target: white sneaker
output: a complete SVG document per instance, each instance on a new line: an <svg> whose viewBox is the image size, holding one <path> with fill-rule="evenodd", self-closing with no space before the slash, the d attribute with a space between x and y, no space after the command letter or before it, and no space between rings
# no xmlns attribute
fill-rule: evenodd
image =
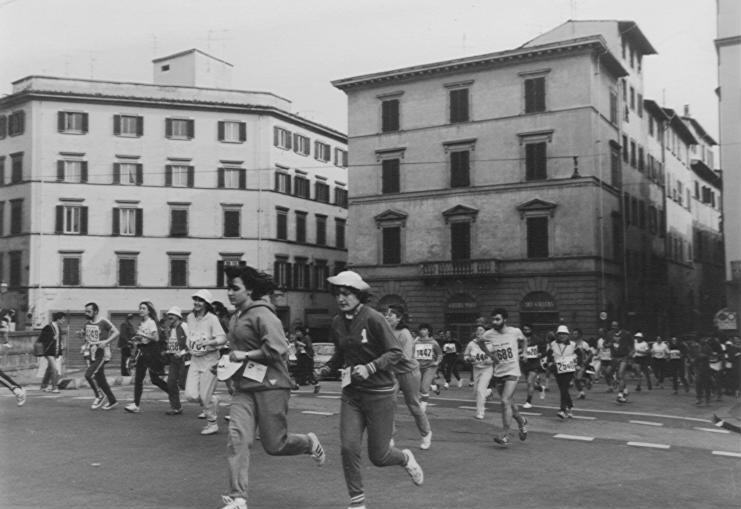
<svg viewBox="0 0 741 509"><path fill-rule="evenodd" d="M457 382L457 384L458 388L462 388L463 384L462 378L461 380L460 378Z"/></svg>
<svg viewBox="0 0 741 509"><path fill-rule="evenodd" d="M420 445L420 449L424 450L428 450L431 446L432 433L431 431L422 437Z"/></svg>
<svg viewBox="0 0 741 509"><path fill-rule="evenodd" d="M395 446L395 442L394 438L391 438L389 442L389 446L390 448L394 448Z"/></svg>
<svg viewBox="0 0 741 509"><path fill-rule="evenodd" d="M124 408L126 412L133 413L139 413L141 410L139 406L134 403L130 403Z"/></svg>
<svg viewBox="0 0 741 509"><path fill-rule="evenodd" d="M215 421L213 422L209 421L205 427L204 427L200 433L202 435L212 435L217 433L219 429L218 425Z"/></svg>
<svg viewBox="0 0 741 509"><path fill-rule="evenodd" d="M531 403L526 401L523 405L523 408L528 409L532 408L532 404Z"/></svg>
<svg viewBox="0 0 741 509"><path fill-rule="evenodd" d="M315 433L309 432L307 435L311 442L311 455L312 457L319 467L323 466L326 460L326 455L321 444L318 439Z"/></svg>
<svg viewBox="0 0 741 509"><path fill-rule="evenodd" d="M423 412L426 412L427 407L428 403L429 402L424 401L422 402L420 402L420 407Z"/></svg>
<svg viewBox="0 0 741 509"><path fill-rule="evenodd" d="M247 503L245 499L241 497L234 497L234 498L226 496L222 496L222 501L225 505L220 509L247 509Z"/></svg>
<svg viewBox="0 0 741 509"><path fill-rule="evenodd" d="M424 481L424 474L422 469L416 460L412 452L408 449L404 449L403 452L405 456L407 461L404 467L405 469L412 479L413 483L418 486L422 485Z"/></svg>
<svg viewBox="0 0 741 509"><path fill-rule="evenodd" d="M26 393L24 389L20 387L16 387L13 391L17 401L17 406L23 406L26 402Z"/></svg>
<svg viewBox="0 0 741 509"><path fill-rule="evenodd" d="M105 399L105 397L101 396L100 397L96 397L91 405L91 409L95 410L96 409L100 408L104 403Z"/></svg>
<svg viewBox="0 0 741 509"><path fill-rule="evenodd" d="M449 383L447 382L445 382L443 386L444 389L449 389Z"/></svg>
<svg viewBox="0 0 741 509"><path fill-rule="evenodd" d="M206 415L205 411L203 411L196 416L199 419L206 419L207 416Z"/></svg>

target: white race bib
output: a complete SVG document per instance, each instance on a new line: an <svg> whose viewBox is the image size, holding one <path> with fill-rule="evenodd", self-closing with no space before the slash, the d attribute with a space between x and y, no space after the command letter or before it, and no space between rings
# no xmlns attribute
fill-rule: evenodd
<svg viewBox="0 0 741 509"><path fill-rule="evenodd" d="M576 355L569 355L563 357L556 361L557 374L572 372L576 370Z"/></svg>
<svg viewBox="0 0 741 509"><path fill-rule="evenodd" d="M433 360L433 346L429 344L416 344L414 350L414 358L417 360L422 360L429 361Z"/></svg>
<svg viewBox="0 0 741 509"><path fill-rule="evenodd" d="M536 359L539 357L538 352L538 346L528 346L526 349L525 354L526 358L531 359Z"/></svg>
<svg viewBox="0 0 741 509"><path fill-rule="evenodd" d="M249 361L246 365L243 373L243 377L259 382L261 382L264 380L267 370L267 366L262 364L257 363L253 361Z"/></svg>
<svg viewBox="0 0 741 509"><path fill-rule="evenodd" d="M341 388L345 388L346 386L350 385L351 381L351 369L352 368L348 367L346 368L338 370L340 371L341 381Z"/></svg>

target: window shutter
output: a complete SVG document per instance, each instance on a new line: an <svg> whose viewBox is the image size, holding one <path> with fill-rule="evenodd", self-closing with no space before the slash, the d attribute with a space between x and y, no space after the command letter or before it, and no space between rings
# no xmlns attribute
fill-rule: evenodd
<svg viewBox="0 0 741 509"><path fill-rule="evenodd" d="M188 172L187 181L188 187L194 187L194 166L188 166Z"/></svg>
<svg viewBox="0 0 741 509"><path fill-rule="evenodd" d="M6 138L7 134L7 117L4 115L0 115L0 139Z"/></svg>
<svg viewBox="0 0 741 509"><path fill-rule="evenodd" d="M143 236L143 209L137 208L135 212L135 236Z"/></svg>
<svg viewBox="0 0 741 509"><path fill-rule="evenodd" d="M137 136L142 136L143 134L143 117L139 116L136 120L137 132Z"/></svg>
<svg viewBox="0 0 741 509"><path fill-rule="evenodd" d="M274 146L278 146L279 144L279 132L278 127L275 127L274 125Z"/></svg>
<svg viewBox="0 0 741 509"><path fill-rule="evenodd" d="M83 235L87 235L88 233L88 207L81 207L80 233Z"/></svg>
<svg viewBox="0 0 741 509"><path fill-rule="evenodd" d="M59 204L56 208L55 229L55 233L60 234L63 230L63 221L64 207Z"/></svg>
<svg viewBox="0 0 741 509"><path fill-rule="evenodd" d="M113 183L116 184L120 184L121 180L121 178L120 163L113 163Z"/></svg>
<svg viewBox="0 0 741 509"><path fill-rule="evenodd" d="M121 129L120 130L121 120L121 116L119 115L114 115L113 120L113 134L116 135L120 135Z"/></svg>
<svg viewBox="0 0 741 509"><path fill-rule="evenodd" d="M217 124L218 126L217 131L218 141L224 141L225 136L225 132L224 122L222 121L218 121Z"/></svg>
<svg viewBox="0 0 741 509"><path fill-rule="evenodd" d="M239 172L239 188L242 189L246 189L246 169L240 169Z"/></svg>
<svg viewBox="0 0 741 509"><path fill-rule="evenodd" d="M89 117L88 113L83 113L82 116L82 130L83 134L88 132L89 121Z"/></svg>
<svg viewBox="0 0 741 509"><path fill-rule="evenodd" d="M23 134L25 129L25 111L21 109L18 113L18 134Z"/></svg>
<svg viewBox="0 0 741 509"><path fill-rule="evenodd" d="M287 137L286 135L287 141L287 146L286 148L290 150L291 148L292 150L292 138L291 133L287 131Z"/></svg>
<svg viewBox="0 0 741 509"><path fill-rule="evenodd" d="M246 123L242 121L239 125L239 131L240 141L242 142L246 141Z"/></svg>
<svg viewBox="0 0 741 509"><path fill-rule="evenodd" d="M217 260L216 265L216 287L225 287L224 261L222 260Z"/></svg>
<svg viewBox="0 0 741 509"><path fill-rule="evenodd" d="M279 174L280 173L276 172L274 174L274 187L275 191L279 191L280 187L279 186Z"/></svg>
<svg viewBox="0 0 741 509"><path fill-rule="evenodd" d="M217 169L217 187L220 188L224 188L225 186L225 168L221 167Z"/></svg>
<svg viewBox="0 0 741 509"><path fill-rule="evenodd" d="M82 161L81 164L81 182L85 183L86 182L88 181L88 162L86 161Z"/></svg>
<svg viewBox="0 0 741 509"><path fill-rule="evenodd" d="M293 144L294 146L298 146L298 134L294 133L292 139L293 137Z"/></svg>
<svg viewBox="0 0 741 509"><path fill-rule="evenodd" d="M137 164L136 165L136 184L138 185L142 185L143 183L143 164L139 163Z"/></svg>
<svg viewBox="0 0 741 509"><path fill-rule="evenodd" d="M288 263L285 263L286 269L286 288L292 288L292 281L293 283L292 274L292 264Z"/></svg>
<svg viewBox="0 0 741 509"><path fill-rule="evenodd" d="M120 233L120 209L114 207L112 210L112 235L117 237Z"/></svg>
<svg viewBox="0 0 741 509"><path fill-rule="evenodd" d="M188 138L192 139L193 137L194 139L194 121L195 120L191 119L187 121L187 130Z"/></svg>
<svg viewBox="0 0 741 509"><path fill-rule="evenodd" d="M166 133L165 133L168 138L172 137L172 119L168 118L165 119L166 123Z"/></svg>
<svg viewBox="0 0 741 509"><path fill-rule="evenodd" d="M57 116L58 124L57 129L58 127L58 132L64 132L65 130L65 113L60 111Z"/></svg>
<svg viewBox="0 0 741 509"><path fill-rule="evenodd" d="M62 181L64 180L65 168L65 162L62 160L58 160L57 163L57 181Z"/></svg>
<svg viewBox="0 0 741 509"><path fill-rule="evenodd" d="M166 165L165 170L165 186L172 186L172 166L170 165Z"/></svg>
<svg viewBox="0 0 741 509"><path fill-rule="evenodd" d="M278 278L279 272L280 262L276 260L273 265L273 279L280 288L280 283L279 276Z"/></svg>

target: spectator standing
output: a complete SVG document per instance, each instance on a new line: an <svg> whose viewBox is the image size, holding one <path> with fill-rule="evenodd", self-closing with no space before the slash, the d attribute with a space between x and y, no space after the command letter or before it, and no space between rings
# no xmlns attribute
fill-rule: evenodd
<svg viewBox="0 0 741 509"><path fill-rule="evenodd" d="M41 383L41 390L48 392L56 393L60 392L58 386L61 375L61 357L63 352L62 345L62 329L66 321L66 314L63 312L56 312L52 314L52 319L51 323L42 328L39 339L43 346L43 354L47 361L47 368Z"/></svg>
<svg viewBox="0 0 741 509"><path fill-rule="evenodd" d="M132 354L132 345L131 343L136 333L136 327L134 323L134 313L129 313L126 318L121 324L120 329L120 333L117 345L120 350L121 361L120 362L120 368L121 376L130 376L129 361Z"/></svg>

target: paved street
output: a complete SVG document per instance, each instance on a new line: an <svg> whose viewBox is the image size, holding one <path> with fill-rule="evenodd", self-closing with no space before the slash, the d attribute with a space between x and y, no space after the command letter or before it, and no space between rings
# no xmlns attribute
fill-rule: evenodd
<svg viewBox="0 0 741 509"><path fill-rule="evenodd" d="M433 448L420 452L415 429L406 408L399 406L397 444L413 449L425 471L425 486L415 488L402 468L375 468L363 457L369 509L488 507L524 508L547 507L741 507L741 435L721 432L709 422L713 412L737 420L740 404L733 398L696 409L692 393L673 396L668 389L631 393L631 402L621 406L597 384L584 401L576 401L575 419L563 423L555 417L558 395L550 392L527 412L531 431L527 442L516 441L505 451L491 441L492 421L499 430L498 405L490 402L486 423L473 420L472 394L468 387L447 390L428 408L433 427ZM219 508L219 494L226 492L225 423L217 436L202 437L198 433L204 422L196 419L197 407L189 403L183 416L171 417L163 415L168 406L163 392L146 387L141 415L124 413L122 405L132 398L132 385L113 388L123 404L111 412L90 411L91 391L85 388L54 395L30 389L28 403L20 409L6 391L0 398L3 469L0 484L0 508ZM326 466L318 469L309 457L270 458L257 446L251 470L250 509L330 509L347 507L347 497L341 471L338 428L339 388L336 383L325 383L318 397L303 389L291 399L290 428L296 432L316 431L329 455ZM522 385L516 395L524 400ZM222 385L218 392L228 401Z"/></svg>

